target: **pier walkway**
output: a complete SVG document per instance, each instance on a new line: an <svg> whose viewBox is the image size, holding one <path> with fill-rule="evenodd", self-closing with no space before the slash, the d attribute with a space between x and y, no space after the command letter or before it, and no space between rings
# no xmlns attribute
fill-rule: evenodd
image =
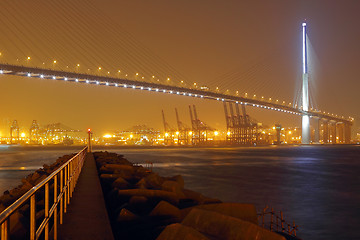
<svg viewBox="0 0 360 240"><path fill-rule="evenodd" d="M88 153L85 160L84 165L74 192L67 209L67 212L64 216L64 224L59 226L59 234L58 239L63 240L95 239L108 240L114 240L113 235L105 204L101 187L93 155Z"/></svg>

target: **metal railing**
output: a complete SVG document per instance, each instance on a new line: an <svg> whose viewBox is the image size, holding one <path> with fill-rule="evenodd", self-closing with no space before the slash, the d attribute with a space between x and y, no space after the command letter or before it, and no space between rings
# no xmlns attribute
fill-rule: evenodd
<svg viewBox="0 0 360 240"><path fill-rule="evenodd" d="M268 206L266 206L261 213L258 214L258 216L259 224L264 228L266 228L274 232L280 232L296 237L296 236L298 229L298 225L295 225L295 221L291 224L286 222L283 216L283 212L279 210L279 214L276 213L272 207L271 210L268 210Z"/></svg>
<svg viewBox="0 0 360 240"><path fill-rule="evenodd" d="M86 147L53 172L42 181L28 191L0 214L1 234L1 240L10 239L10 216L30 201L30 212L29 216L30 224L28 231L30 240L38 239L43 234L44 239L49 239L49 228L53 233L53 239L57 240L58 228L58 220L62 225L63 221L63 216L67 210L67 206L70 202L74 189L82 168L88 147ZM44 218L37 228L36 224L36 195L40 194L44 187ZM50 207L49 205L51 194L49 187L53 189L53 203Z"/></svg>

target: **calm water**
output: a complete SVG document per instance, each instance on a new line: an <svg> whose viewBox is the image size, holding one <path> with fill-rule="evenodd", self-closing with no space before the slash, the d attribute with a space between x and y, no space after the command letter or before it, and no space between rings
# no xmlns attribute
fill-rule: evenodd
<svg viewBox="0 0 360 240"><path fill-rule="evenodd" d="M115 149L107 150L122 154L131 161L141 163L147 161L154 162L154 170L161 175L168 176L180 174L184 177L186 188L198 191L208 196L231 202L254 203L259 211L267 205L283 211L286 219L294 222L300 226L299 236L305 239L360 239L360 233L357 228L360 224L360 146L303 146L299 147L267 147L245 148L155 149ZM46 163L51 163L59 156L76 151L76 149L53 149L49 150L0 148L0 192L20 183L16 181Z"/></svg>

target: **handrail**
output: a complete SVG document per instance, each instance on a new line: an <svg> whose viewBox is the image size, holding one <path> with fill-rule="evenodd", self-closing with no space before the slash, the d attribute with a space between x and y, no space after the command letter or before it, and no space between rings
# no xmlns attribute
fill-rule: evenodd
<svg viewBox="0 0 360 240"><path fill-rule="evenodd" d="M57 226L58 218L57 213L59 202L60 204L60 224L63 224L63 213L66 213L67 206L70 202L74 188L81 171L88 147L85 147L73 157L57 169L35 186L34 186L7 208L0 214L1 234L1 240L5 239L9 239L10 235L9 231L10 223L10 216L30 199L30 239L33 240L38 239L45 229L45 239L49 239L49 221L53 215L54 216L53 225L54 239L57 239ZM36 201L35 196L38 191L44 187L45 185L45 207L44 205L45 213L45 218L36 230ZM51 180L54 186L53 189L54 197L54 201L50 209L49 206L49 199L50 197L49 184ZM58 182L60 182L59 189L59 194L58 191ZM57 180L60 174L60 181Z"/></svg>
<svg viewBox="0 0 360 240"><path fill-rule="evenodd" d="M270 211L268 210L267 212L268 206L266 206L261 213L257 214L259 219L261 218L261 226L266 229L265 224L265 217L266 215L270 215L269 226L268 226L270 231L286 233L287 234L294 237L297 237L297 233L299 226L294 224L296 223L294 221L293 224L291 224L286 222L283 216L283 212L281 211L279 212L280 216L275 212L273 208L272 207ZM274 216L275 218L277 220L274 220ZM285 226L286 224L287 228Z"/></svg>

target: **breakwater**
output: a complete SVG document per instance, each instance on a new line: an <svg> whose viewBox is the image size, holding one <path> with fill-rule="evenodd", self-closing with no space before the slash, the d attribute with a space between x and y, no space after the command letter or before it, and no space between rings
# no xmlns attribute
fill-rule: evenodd
<svg viewBox="0 0 360 240"><path fill-rule="evenodd" d="M121 156L114 153L100 152L94 154L109 214L115 239L185 239L189 238L194 239L255 239L284 239L283 237L257 226L257 215L253 204L223 203L217 199L205 197L201 194L184 188L184 179L179 175L171 177L162 177L141 166L134 165ZM72 156L65 156L49 166L47 165L22 180L22 184L16 188L6 192L0 199L3 208L7 207L28 189L40 182ZM11 216L10 223L11 239L23 239L28 238L28 226L29 206L26 204ZM36 221L43 219L45 211L42 206L44 205L43 192L39 191L36 196ZM50 184L50 192L52 187Z"/></svg>
<svg viewBox="0 0 360 240"><path fill-rule="evenodd" d="M251 204L229 203L222 203L219 199L210 198L185 188L182 176L162 177L156 173L152 172L141 166L134 165L121 156L114 153L100 152L94 154L102 186L115 239L157 239L161 240L182 239L286 239L282 236L257 226L257 215L255 206Z"/></svg>

